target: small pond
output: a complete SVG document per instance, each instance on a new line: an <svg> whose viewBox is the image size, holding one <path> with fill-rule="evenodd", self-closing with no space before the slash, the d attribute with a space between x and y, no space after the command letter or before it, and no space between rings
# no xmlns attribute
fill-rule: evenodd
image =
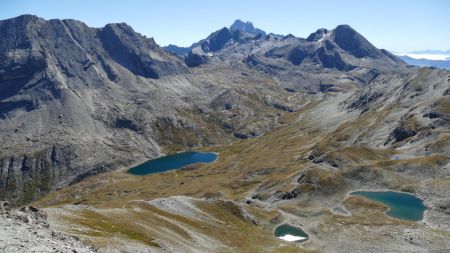
<svg viewBox="0 0 450 253"><path fill-rule="evenodd" d="M349 194L354 195L362 196L375 201L380 202L388 206L391 209L385 213L390 216L401 219L413 221L418 221L422 220L424 211L426 210L422 200L414 195L406 193L391 191L357 191Z"/></svg>
<svg viewBox="0 0 450 253"><path fill-rule="evenodd" d="M216 153L204 152L185 152L158 158L150 160L134 167L130 168L127 172L134 175L145 175L154 173L158 173L166 171L175 169L179 169L188 165L199 163L208 163L212 162L216 160L218 155Z"/></svg>
<svg viewBox="0 0 450 253"><path fill-rule="evenodd" d="M309 237L303 230L297 227L288 224L284 224L276 227L274 231L274 236L280 239L291 242L299 242L299 243L307 241Z"/></svg>

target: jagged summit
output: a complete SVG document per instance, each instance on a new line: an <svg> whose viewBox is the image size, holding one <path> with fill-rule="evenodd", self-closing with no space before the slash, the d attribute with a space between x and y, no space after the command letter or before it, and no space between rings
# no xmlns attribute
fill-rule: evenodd
<svg viewBox="0 0 450 253"><path fill-rule="evenodd" d="M265 36L266 36L266 32L253 26L252 22L249 21L245 22L239 19L238 19L234 21L234 22L230 27L229 29L232 31L240 31L254 35L262 34L260 35Z"/></svg>
<svg viewBox="0 0 450 253"><path fill-rule="evenodd" d="M254 38L258 39L266 36L266 32L260 29L254 27L252 23L248 21L244 22L238 19L228 28L224 27L210 34L208 37L193 44L189 47L181 47L171 44L164 47L165 50L171 53L183 56L191 57L191 56L194 51L198 54L200 52L197 50L192 50L197 47L200 46L204 53L207 53L217 51L223 48L223 47L228 41L233 40L240 43ZM192 65L189 63L196 62L201 58L203 58L198 55L194 56L195 61L190 61L193 59L188 59L187 64ZM197 66L197 64L193 64L193 65Z"/></svg>

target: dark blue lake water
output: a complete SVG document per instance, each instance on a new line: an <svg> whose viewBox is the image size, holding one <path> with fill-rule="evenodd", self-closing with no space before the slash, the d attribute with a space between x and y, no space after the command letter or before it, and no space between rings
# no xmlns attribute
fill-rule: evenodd
<svg viewBox="0 0 450 253"><path fill-rule="evenodd" d="M158 173L166 171L175 169L179 169L188 165L196 163L209 163L215 161L217 158L217 154L213 153L205 152L185 152L158 158L151 160L129 169L128 173L135 175L145 175L154 173Z"/></svg>
<svg viewBox="0 0 450 253"><path fill-rule="evenodd" d="M286 241L295 242L304 242L308 240L309 236L301 229L297 227L288 224L284 224L276 227L274 231L274 236L278 238Z"/></svg>
<svg viewBox="0 0 450 253"><path fill-rule="evenodd" d="M391 191L357 191L349 194L352 195L357 195L365 197L372 200L380 202L390 207L390 210L385 213L390 216L401 219L414 221L418 221L422 220L424 211L426 210L422 200L411 194L404 193Z"/></svg>

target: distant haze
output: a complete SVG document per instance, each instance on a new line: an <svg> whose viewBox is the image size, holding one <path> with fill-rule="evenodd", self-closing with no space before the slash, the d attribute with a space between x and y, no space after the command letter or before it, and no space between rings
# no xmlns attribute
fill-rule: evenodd
<svg viewBox="0 0 450 253"><path fill-rule="evenodd" d="M70 1L35 0L2 0L0 4L0 19L10 18L23 14L33 14L47 19L56 18L70 18L82 21L90 26L101 27L108 23L119 22L126 22L139 32L156 40L161 45L175 44L181 46L187 46L205 37L214 31L229 25L236 19L253 22L253 24L267 32L282 34L293 34L300 37L306 37L320 27L331 29L340 24L349 24L369 40L377 47L399 52L429 49L448 50L450 39L450 14L450 1L440 0L417 1L413 0L376 0L362 1L358 0L340 1L322 1L318 2L290 0L282 1L233 0L225 1L211 1L201 0L191 1L159 0L145 1L131 0L127 1L109 0L90 1L86 0Z"/></svg>
<svg viewBox="0 0 450 253"><path fill-rule="evenodd" d="M419 51L416 51L412 52L395 52L396 56L397 55L407 56L415 59L419 59L438 60L450 60L450 53L422 53Z"/></svg>

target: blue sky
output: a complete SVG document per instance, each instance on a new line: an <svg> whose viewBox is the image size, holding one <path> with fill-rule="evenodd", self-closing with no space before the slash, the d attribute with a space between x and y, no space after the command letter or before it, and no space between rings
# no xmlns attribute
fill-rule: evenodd
<svg viewBox="0 0 450 253"><path fill-rule="evenodd" d="M378 47L394 51L405 51L431 49L450 50L450 1L446 0L364 0L330 1L271 0L230 0L226 1L206 0L154 0L150 1L128 0L124 1L112 0L0 0L0 19L5 19L24 14L34 14L47 19L56 18L70 18L80 20L93 27L101 27L108 23L125 22L129 24L138 32L155 39L160 45L174 44L186 46L203 38L221 27L228 26L236 19L248 20L253 22L255 26L267 31L282 34L290 33L304 38L317 29L322 27L331 29L340 24L349 24Z"/></svg>

